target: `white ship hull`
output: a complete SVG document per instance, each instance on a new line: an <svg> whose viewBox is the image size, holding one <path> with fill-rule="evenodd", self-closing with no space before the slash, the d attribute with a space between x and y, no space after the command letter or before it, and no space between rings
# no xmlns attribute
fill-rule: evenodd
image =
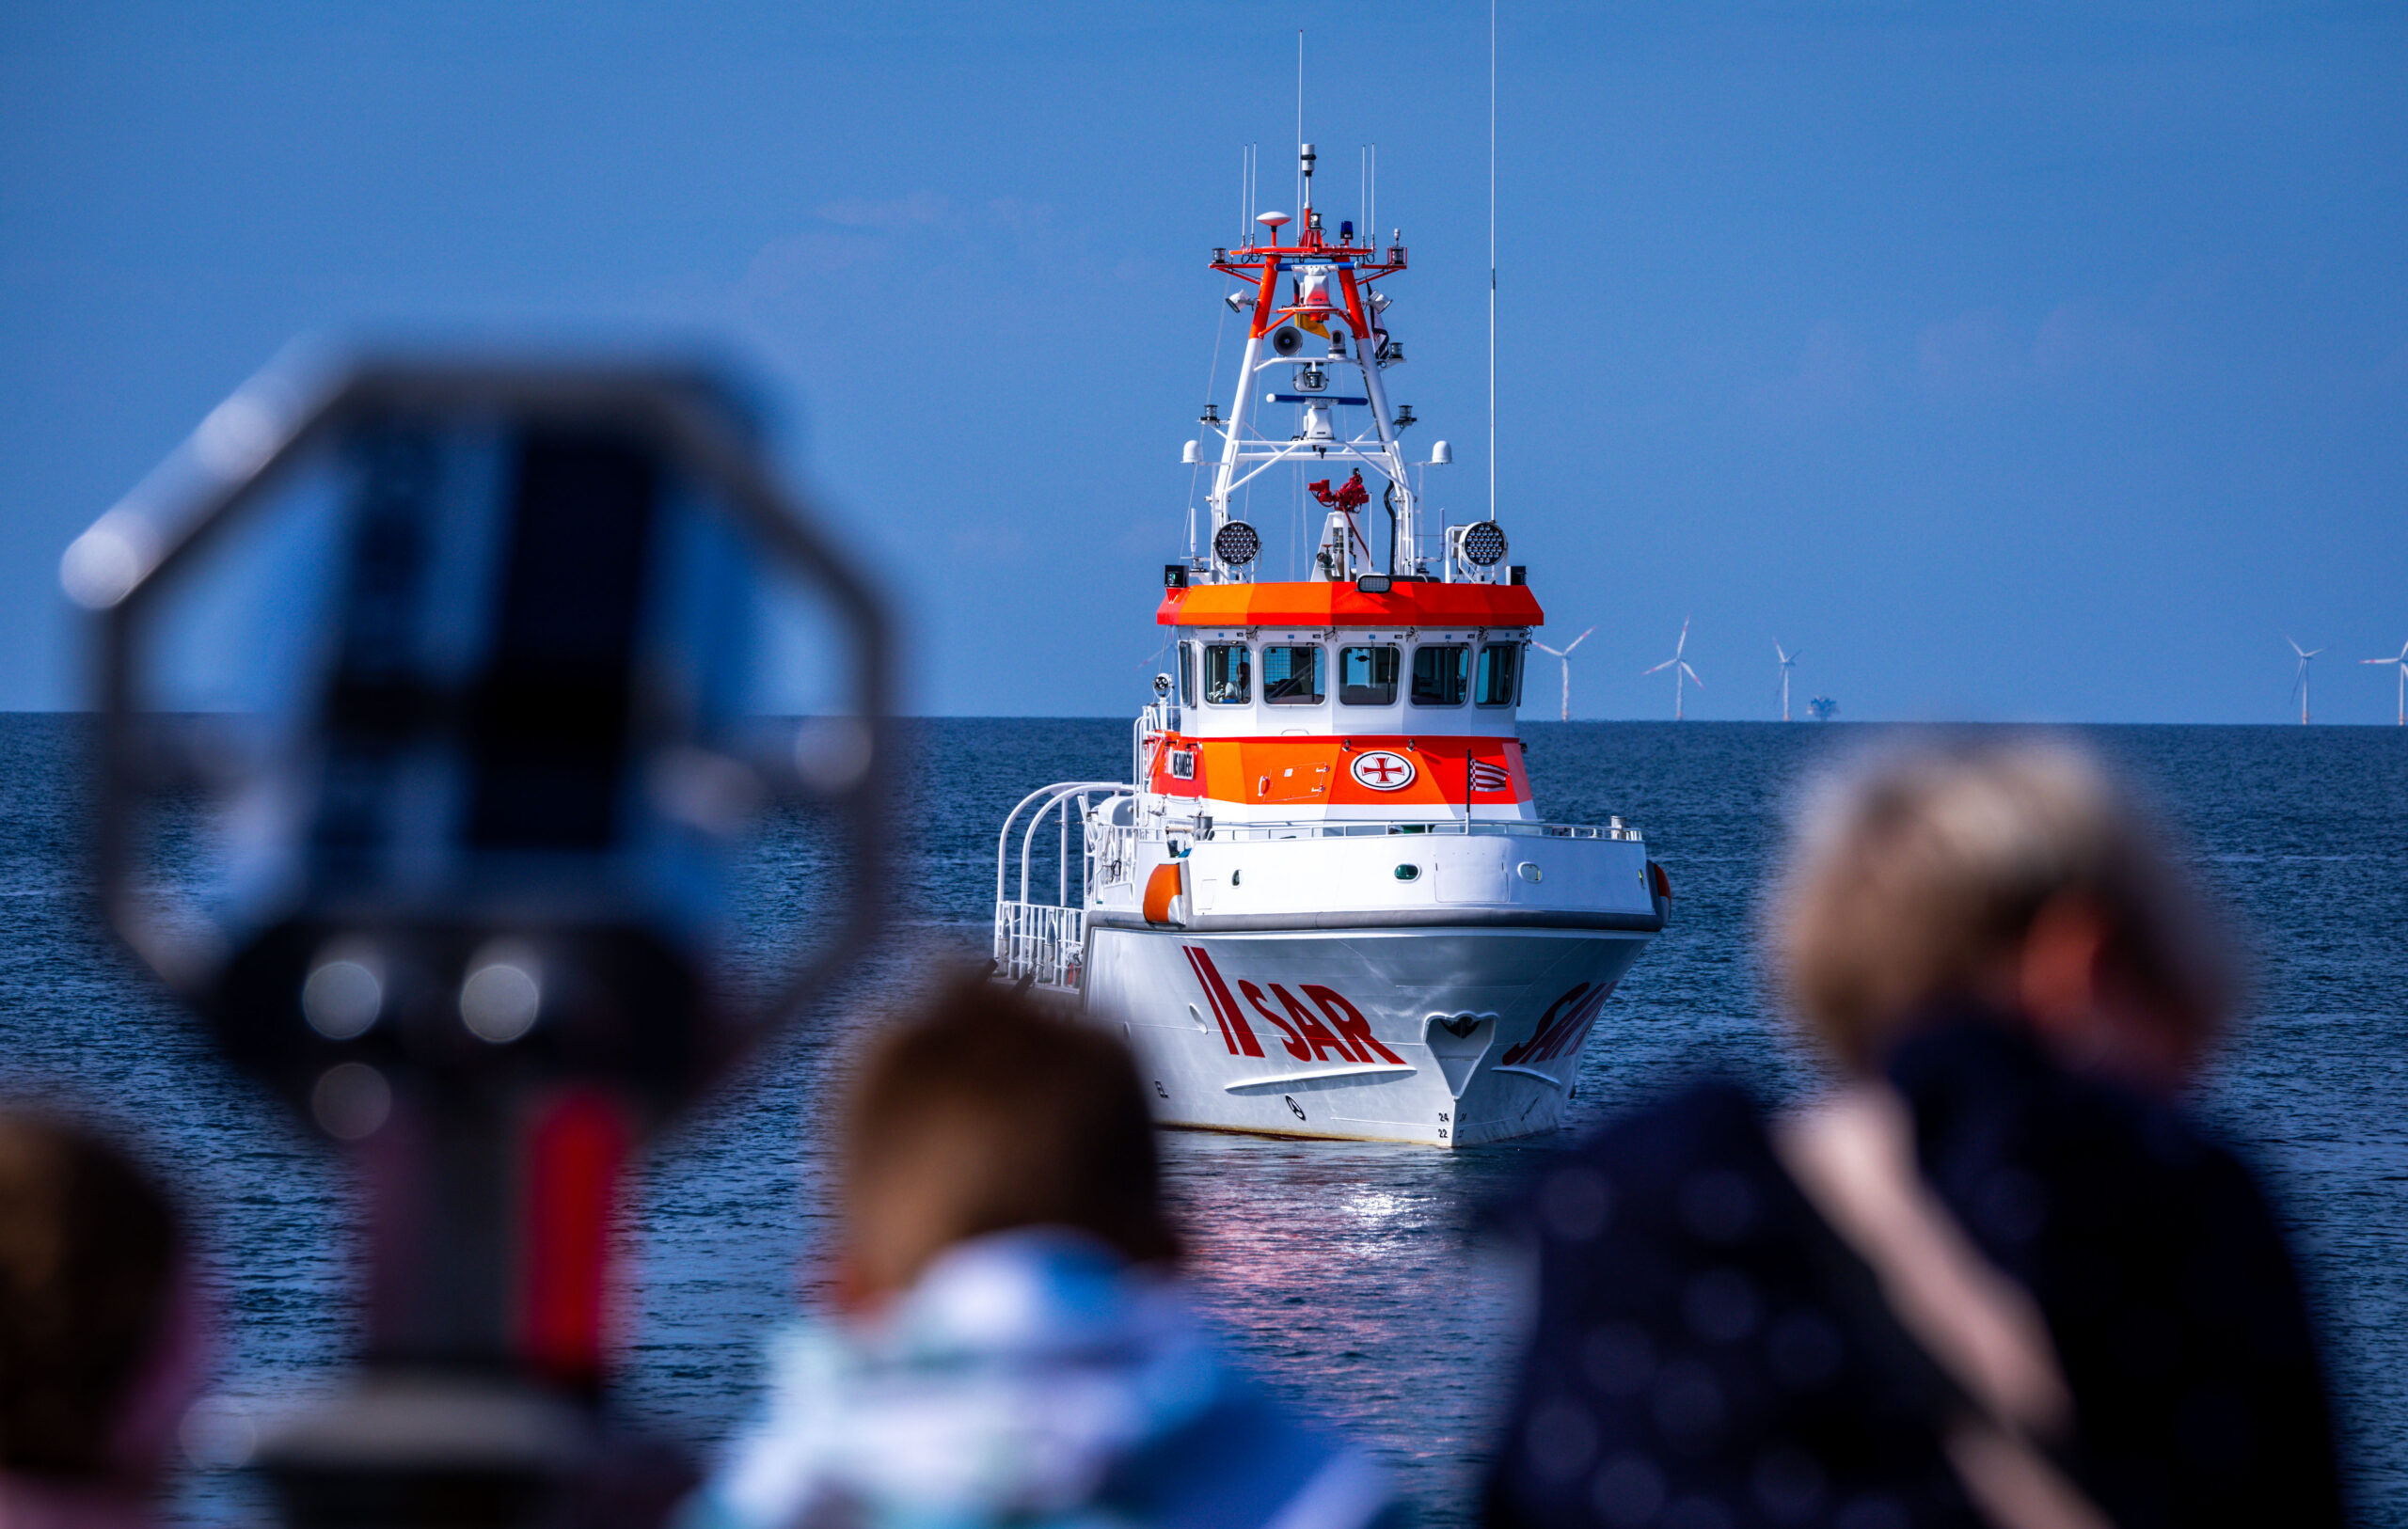
<svg viewBox="0 0 2408 1529"><path fill-rule="evenodd" d="M1095 1018L1123 1025L1163 1124L1306 1137L1468 1145L1554 1129L1562 1124L1581 1051L1611 992L1652 937L1643 931L1495 926L1205 932L1109 925L1089 926L1083 1002Z"/></svg>

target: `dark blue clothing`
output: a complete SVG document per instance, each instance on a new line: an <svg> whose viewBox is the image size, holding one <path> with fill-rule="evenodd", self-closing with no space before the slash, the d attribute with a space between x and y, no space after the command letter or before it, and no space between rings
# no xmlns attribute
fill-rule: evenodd
<svg viewBox="0 0 2408 1529"><path fill-rule="evenodd" d="M1537 1324L1487 1501L1495 1525L1656 1524L1680 1529L1827 1524L1842 1529L1979 1524L1939 1445L1942 1427L1967 1404L1890 1314L1863 1263L1828 1228L1778 1162L1757 1102L1730 1083L1707 1082L1612 1122L1543 1174L1506 1216L1538 1249ZM2121 1527L2337 1523L2343 1517L2330 1418L2309 1320L2280 1231L2246 1170L2174 1109L2063 1071L2014 1028L1968 1012L1901 1045L1887 1070L1911 1110L1924 1176L1984 1252L2036 1298L2076 1400L2075 1428L2058 1461Z"/></svg>
<svg viewBox="0 0 2408 1529"><path fill-rule="evenodd" d="M2249 1172L2174 1107L2075 1077L2054 1066L2027 1038L1999 1023L1968 1022L1920 1036L1898 1048L1888 1072L1913 1108L1919 1163L1927 1181L1990 1259L2036 1297L2078 1405L2068 1466L2087 1491L2121 1525L2331 1524L2343 1517L2332 1423L2313 1331L2283 1235Z"/></svg>

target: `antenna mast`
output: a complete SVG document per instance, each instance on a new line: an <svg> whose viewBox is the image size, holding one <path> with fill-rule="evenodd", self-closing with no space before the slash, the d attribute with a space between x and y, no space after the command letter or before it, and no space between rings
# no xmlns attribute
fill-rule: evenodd
<svg viewBox="0 0 2408 1529"><path fill-rule="evenodd" d="M1497 145L1497 0L1491 0L1488 222L1491 277L1488 305L1488 520L1496 520L1496 302L1497 279L1496 233Z"/></svg>
<svg viewBox="0 0 2408 1529"><path fill-rule="evenodd" d="M1305 78L1305 31L1301 27L1298 32L1298 50L1295 141L1298 149L1297 194L1296 198L1301 218L1306 199L1305 171L1302 158Z"/></svg>
<svg viewBox="0 0 2408 1529"><path fill-rule="evenodd" d="M1239 228L1239 242L1242 246L1250 235L1255 207L1255 149L1251 143L1242 150L1241 222Z"/></svg>

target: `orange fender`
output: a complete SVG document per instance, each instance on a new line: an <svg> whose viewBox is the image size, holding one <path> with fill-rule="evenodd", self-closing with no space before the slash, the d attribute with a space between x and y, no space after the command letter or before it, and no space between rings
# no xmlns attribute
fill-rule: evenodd
<svg viewBox="0 0 2408 1529"><path fill-rule="evenodd" d="M1159 864L1149 875L1142 902L1143 918L1149 923L1170 923L1170 904L1183 891L1183 867L1179 861Z"/></svg>

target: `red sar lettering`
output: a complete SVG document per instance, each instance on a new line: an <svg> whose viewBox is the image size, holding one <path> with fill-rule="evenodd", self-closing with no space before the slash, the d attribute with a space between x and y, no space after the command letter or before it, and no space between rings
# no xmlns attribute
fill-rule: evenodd
<svg viewBox="0 0 2408 1529"><path fill-rule="evenodd" d="M1235 985L1250 1005L1283 1036L1282 1048L1298 1061L1325 1061L1333 1058L1358 1063L1383 1062L1402 1066L1403 1060L1377 1039L1367 1017L1341 992L1318 983L1298 985L1321 1013L1317 1015L1279 983L1269 984L1269 996L1255 983L1242 979ZM1212 1009L1230 1055L1264 1056L1265 1052L1209 953L1200 946L1181 947ZM1271 1007L1274 998L1284 1015Z"/></svg>
<svg viewBox="0 0 2408 1529"><path fill-rule="evenodd" d="M1561 996L1546 1010L1529 1039L1508 1049L1500 1058L1500 1065L1549 1060L1570 1048L1576 1049L1612 989L1607 985L1593 988L1582 982Z"/></svg>
<svg viewBox="0 0 2408 1529"><path fill-rule="evenodd" d="M1207 951L1200 947L1185 946L1184 951L1219 1024L1224 1040L1230 1054L1260 1057L1266 1054Z"/></svg>

